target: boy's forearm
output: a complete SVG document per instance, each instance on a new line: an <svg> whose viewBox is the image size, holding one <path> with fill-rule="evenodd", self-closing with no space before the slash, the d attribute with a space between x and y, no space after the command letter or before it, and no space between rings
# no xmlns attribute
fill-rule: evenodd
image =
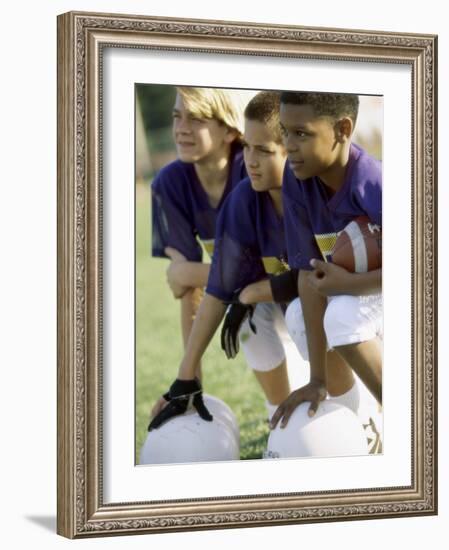
<svg viewBox="0 0 449 550"><path fill-rule="evenodd" d="M314 269L308 273L306 277L308 281L310 289L314 290L319 294L326 296L349 295L355 296L366 295L371 295L380 293L382 289L382 270L379 269L364 273L353 273L335 264L315 259L311 261L311 265Z"/></svg>
<svg viewBox="0 0 449 550"><path fill-rule="evenodd" d="M223 318L226 310L226 305L216 298L206 293L197 312L187 344L184 356L179 369L178 378L183 379L190 379L194 378L196 374L195 369L213 337Z"/></svg>
<svg viewBox="0 0 449 550"><path fill-rule="evenodd" d="M244 288L241 292L239 296L240 301L244 304L254 304L262 302L273 302L273 296L269 279L263 279L263 280L252 283Z"/></svg>
<svg viewBox="0 0 449 550"><path fill-rule="evenodd" d="M324 315L327 305L327 298L316 293L308 284L307 280L308 272L300 269L298 280L298 292L301 302L305 324L309 356L311 382L319 382L326 386L326 366L327 344L323 323Z"/></svg>
<svg viewBox="0 0 449 550"><path fill-rule="evenodd" d="M382 269L378 269L364 273L357 273L351 274L351 283L348 294L353 295L370 295L380 293L382 290Z"/></svg>
<svg viewBox="0 0 449 550"><path fill-rule="evenodd" d="M187 348L187 345L194 321L203 296L203 290L198 288L191 288L183 295L180 301L181 303L181 328L183 340L184 350ZM195 367L195 376L201 379L201 362L199 361Z"/></svg>
<svg viewBox="0 0 449 550"><path fill-rule="evenodd" d="M250 304L262 302L289 303L298 296L298 269L293 269L279 275L271 276L267 279L262 280L251 284L245 287L240 294L240 301L245 304Z"/></svg>
<svg viewBox="0 0 449 550"><path fill-rule="evenodd" d="M199 262L194 262L186 261L179 265L182 266L182 270L179 281L182 286L194 288L204 288L207 284L209 273L210 268L210 264L207 264Z"/></svg>

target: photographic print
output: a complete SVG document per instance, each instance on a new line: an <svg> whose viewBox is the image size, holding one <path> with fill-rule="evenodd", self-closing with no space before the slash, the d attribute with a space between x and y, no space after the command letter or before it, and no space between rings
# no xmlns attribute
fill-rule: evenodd
<svg viewBox="0 0 449 550"><path fill-rule="evenodd" d="M342 265L349 284L336 317L353 315L356 321L334 328L354 349L366 347L374 354L366 376L381 375L382 312L380 275L377 289L357 298L356 312L351 313L353 288L350 274L382 269L381 205L382 161L383 97L299 92L289 97L281 92L136 84L136 463L145 464L348 455L382 453L382 405L357 375L360 365L353 367L335 352L328 351L327 398L317 407L317 414L309 418L307 400L302 405L299 397L292 419L270 433L270 422L279 406L283 406L293 391L307 386L311 378L305 328L298 297L298 267L289 267L288 254L301 239L288 195L282 195L283 184L298 187L290 158L299 152L308 162L303 149L319 138L311 120L298 145L288 148L280 116L282 101L317 101L316 122L332 121L326 131L351 114L352 127L344 144L343 174L334 191L319 179L319 173L329 171L342 153L332 155L304 185L320 187L326 198L311 204L308 219L315 242L309 258ZM177 376L179 364L186 368L193 362L203 390L205 408L213 419L204 418L194 405L181 414L164 415L168 388ZM353 177L360 153L374 168ZM368 184L378 185L377 195L363 202ZM284 212L290 217L290 235L286 235ZM339 147L335 138L329 142L329 152ZM335 252L339 235L344 252ZM346 199L345 209L332 206ZM294 132L305 123L298 119ZM344 292L334 288L330 297ZM368 244L361 246L365 230ZM231 139L223 139L223 132L229 132Z"/></svg>
<svg viewBox="0 0 449 550"><path fill-rule="evenodd" d="M437 514L436 275L436 144L437 36L430 35L91 13L71 12L58 16L58 533L69 538L428 515Z"/></svg>

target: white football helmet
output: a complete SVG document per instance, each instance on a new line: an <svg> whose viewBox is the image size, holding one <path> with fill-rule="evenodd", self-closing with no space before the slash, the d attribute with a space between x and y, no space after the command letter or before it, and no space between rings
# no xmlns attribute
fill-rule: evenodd
<svg viewBox="0 0 449 550"><path fill-rule="evenodd" d="M218 417L229 426L236 439L237 444L240 445L240 434L238 422L237 418L232 410L225 402L218 398L214 396L207 394L203 394L203 399L205 404L207 408L214 418Z"/></svg>
<svg viewBox="0 0 449 550"><path fill-rule="evenodd" d="M358 415L365 430L365 434L367 438L369 450L369 454L382 454L383 450L383 415L382 408L368 390L364 384L360 383L360 405L358 411Z"/></svg>
<svg viewBox="0 0 449 550"><path fill-rule="evenodd" d="M294 410L285 428L280 428L280 422L270 434L264 458L318 457L364 455L368 454L367 439L361 421L350 409L326 399L321 403L314 417L310 418L307 413L311 403L303 403Z"/></svg>
<svg viewBox="0 0 449 550"><path fill-rule="evenodd" d="M207 395L203 395L206 406L214 417L211 422L201 419L196 410L192 409L181 415L172 418L158 428L149 432L141 449L139 464L162 464L239 460L240 456L239 439L239 432L236 419L230 408L217 398Z"/></svg>

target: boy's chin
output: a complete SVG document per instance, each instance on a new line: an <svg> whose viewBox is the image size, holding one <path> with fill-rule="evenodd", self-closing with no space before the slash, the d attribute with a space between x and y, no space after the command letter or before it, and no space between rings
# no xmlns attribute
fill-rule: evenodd
<svg viewBox="0 0 449 550"><path fill-rule="evenodd" d="M264 182L255 180L255 181L250 180L252 189L257 192L266 192L280 188L280 186L278 187L265 183Z"/></svg>
<svg viewBox="0 0 449 550"><path fill-rule="evenodd" d="M186 163L193 163L197 161L198 160L196 156L182 152L179 152L178 150L177 155L178 159Z"/></svg>
<svg viewBox="0 0 449 550"><path fill-rule="evenodd" d="M259 180L250 180L252 189L257 192L267 191L268 189L267 185L266 185L262 182Z"/></svg>
<svg viewBox="0 0 449 550"><path fill-rule="evenodd" d="M300 168L296 168L292 170L296 178L302 180L308 179L311 177L313 177L305 170Z"/></svg>

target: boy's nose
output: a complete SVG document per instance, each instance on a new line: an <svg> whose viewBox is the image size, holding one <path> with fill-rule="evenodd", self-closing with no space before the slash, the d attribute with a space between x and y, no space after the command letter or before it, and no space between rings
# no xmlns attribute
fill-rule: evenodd
<svg viewBox="0 0 449 550"><path fill-rule="evenodd" d="M288 155L290 153L292 152L296 152L298 148L297 149L297 145L290 135L284 138L284 145Z"/></svg>
<svg viewBox="0 0 449 550"><path fill-rule="evenodd" d="M180 133L189 133L191 130L189 122L185 120L179 120L176 127L176 131Z"/></svg>

